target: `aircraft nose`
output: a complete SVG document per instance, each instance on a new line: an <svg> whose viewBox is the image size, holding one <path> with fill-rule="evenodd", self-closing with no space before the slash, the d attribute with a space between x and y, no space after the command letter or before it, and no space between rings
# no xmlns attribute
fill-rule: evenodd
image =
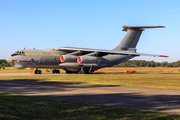
<svg viewBox="0 0 180 120"><path fill-rule="evenodd" d="M9 64L10 63L12 62L12 59L10 55L6 60Z"/></svg>

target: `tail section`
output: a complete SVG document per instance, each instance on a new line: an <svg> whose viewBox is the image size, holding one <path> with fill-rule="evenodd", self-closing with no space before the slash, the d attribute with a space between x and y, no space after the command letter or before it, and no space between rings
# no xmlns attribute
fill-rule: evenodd
<svg viewBox="0 0 180 120"><path fill-rule="evenodd" d="M117 47L112 50L121 51L126 51L130 49L128 48L136 48L136 46L138 42L141 35L142 31L144 31L145 28L164 28L164 26L127 26L125 25L121 27L125 28L121 31L127 31L127 33L123 39Z"/></svg>

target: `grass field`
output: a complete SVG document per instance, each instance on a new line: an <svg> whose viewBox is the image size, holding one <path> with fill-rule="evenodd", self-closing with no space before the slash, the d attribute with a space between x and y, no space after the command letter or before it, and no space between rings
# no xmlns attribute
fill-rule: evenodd
<svg viewBox="0 0 180 120"><path fill-rule="evenodd" d="M170 68L172 67L167 68L169 67L136 67L138 68L132 67L106 67L108 68L104 68L97 70L100 71L115 71L124 72L128 70L136 70L138 72L167 72L176 73L180 73L180 67ZM31 69L30 71L30 68L25 69L21 70L13 68L14 67L9 67L5 68L5 70L1 69L0 68L0 73L30 73ZM46 70L47 69L41 69L42 71L42 73L47 73ZM60 68L61 73L65 73L65 71L61 69ZM34 68L33 70L35 70ZM51 71L50 72L51 74Z"/></svg>
<svg viewBox="0 0 180 120"><path fill-rule="evenodd" d="M180 68L178 67L173 67L175 68L171 67L106 67L108 68L103 68L97 71L118 71L123 72L129 70L136 70L138 72L173 72L171 73L177 72L175 73L180 72Z"/></svg>
<svg viewBox="0 0 180 120"><path fill-rule="evenodd" d="M12 67L8 67L6 68L3 70L4 69L0 69L0 73L34 73L32 72L36 69L31 70L30 68L24 69L16 69ZM45 71L48 69L41 69L42 71L42 73L51 73L53 72L49 69L48 68L49 72ZM60 69L61 74L62 73L64 73L66 72L62 69Z"/></svg>
<svg viewBox="0 0 180 120"><path fill-rule="evenodd" d="M77 102L67 101L58 100L46 98L34 97L25 96L17 95L12 94L0 93L0 119L3 120L11 119L16 120L22 120L26 119L31 120L55 120L59 119L66 120L115 120L153 120L178 120L180 119L180 115L176 115L164 113L133 109L127 108L123 108L106 106L90 104Z"/></svg>
<svg viewBox="0 0 180 120"><path fill-rule="evenodd" d="M78 75L70 75L46 76L33 76L9 77L0 77L0 79L17 80L22 80L48 82L58 82L71 83L86 84L97 85L120 86L127 87L146 88L161 89L176 90L180 90L180 74L174 73L170 73L172 74L119 74L121 75L112 74L106 75L102 74Z"/></svg>
<svg viewBox="0 0 180 120"><path fill-rule="evenodd" d="M77 102L57 100L53 99L45 98L33 97L0 93L0 119L40 119L44 120L55 119L53 120L60 119L78 119L82 120L83 119L92 120L96 119L101 120L127 120L142 119L147 120L145 119L166 120L180 120L180 115L176 115L157 112L148 111L126 108L113 107L98 105ZM180 74L178 74L180 68L169 69L163 68L119 68L112 68L114 69L107 68L103 68L98 71L119 71L134 70L148 72L161 72L161 74L122 74L118 75L114 74L104 75L105 74L75 75L59 75L53 76L55 75L49 76L31 76L25 77L27 76L15 77L0 77L0 79L11 80L26 80L30 81L53 82L57 82L72 83L83 84L100 85L132 87L143 88L163 89L176 90L180 90ZM13 69L0 70L0 73L29 73L30 69L21 70ZM171 73L165 73L163 72L173 72Z"/></svg>

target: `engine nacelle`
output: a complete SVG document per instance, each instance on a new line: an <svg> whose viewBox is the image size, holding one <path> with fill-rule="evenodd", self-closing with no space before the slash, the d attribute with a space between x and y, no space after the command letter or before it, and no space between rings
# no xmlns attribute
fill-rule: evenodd
<svg viewBox="0 0 180 120"><path fill-rule="evenodd" d="M77 62L77 56L73 55L63 55L60 57L60 61L63 62Z"/></svg>
<svg viewBox="0 0 180 120"><path fill-rule="evenodd" d="M97 64L101 62L101 61L100 57L90 56L79 56L77 59L78 64L79 63L90 64Z"/></svg>

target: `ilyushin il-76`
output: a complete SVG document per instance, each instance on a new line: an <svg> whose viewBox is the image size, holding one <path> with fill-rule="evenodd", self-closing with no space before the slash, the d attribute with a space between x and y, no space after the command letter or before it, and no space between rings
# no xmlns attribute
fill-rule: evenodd
<svg viewBox="0 0 180 120"><path fill-rule="evenodd" d="M42 73L41 68L52 69L53 74L54 73L60 73L59 69L63 69L65 70L67 74L75 73L82 74L88 74L101 68L106 67L110 67L128 60L133 58L137 56L144 56L163 57L167 57L169 56L161 55L148 54L138 53L136 51L136 46L138 42L142 32L147 28L164 28L164 26L129 26L125 25L121 27L123 27L123 31L127 31L127 33L118 46L111 50L90 49L82 48L66 47L62 47L47 49L38 50L36 49L25 49L17 51L6 59L8 63L18 69L33 68L37 69L33 72L36 74L40 74Z"/></svg>

